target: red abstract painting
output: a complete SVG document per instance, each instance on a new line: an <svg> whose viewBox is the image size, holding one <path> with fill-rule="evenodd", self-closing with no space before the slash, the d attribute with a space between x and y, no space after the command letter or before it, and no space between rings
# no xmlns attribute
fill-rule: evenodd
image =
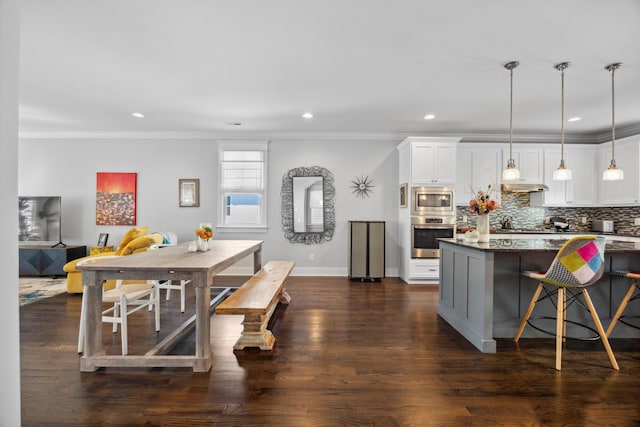
<svg viewBox="0 0 640 427"><path fill-rule="evenodd" d="M96 225L136 225L136 193L137 173L105 172L98 172L96 182Z"/></svg>

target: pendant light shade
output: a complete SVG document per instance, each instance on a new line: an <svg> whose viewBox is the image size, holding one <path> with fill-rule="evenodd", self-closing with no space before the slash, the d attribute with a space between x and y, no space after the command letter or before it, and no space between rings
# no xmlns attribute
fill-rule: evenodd
<svg viewBox="0 0 640 427"><path fill-rule="evenodd" d="M615 95L614 78L615 72L623 63L613 63L605 67L605 69L611 72L612 110L612 118L611 139L612 153L610 165L603 173L603 180L607 181L622 180L624 179L624 174L622 169L617 168L615 161Z"/></svg>
<svg viewBox="0 0 640 427"><path fill-rule="evenodd" d="M519 61L513 61L504 65L504 68L510 71L510 110L509 133L509 159L507 165L502 174L502 181L515 181L520 179L520 172L517 168L513 159L512 150L512 128L513 106L513 69L519 65Z"/></svg>
<svg viewBox="0 0 640 427"><path fill-rule="evenodd" d="M565 167L564 160L564 122L565 124L564 115L564 70L571 64L568 62L563 62L565 63L560 63L554 66L557 70L561 71L561 159L559 167L553 172L553 180L558 181L564 181L572 179L572 175L571 170Z"/></svg>

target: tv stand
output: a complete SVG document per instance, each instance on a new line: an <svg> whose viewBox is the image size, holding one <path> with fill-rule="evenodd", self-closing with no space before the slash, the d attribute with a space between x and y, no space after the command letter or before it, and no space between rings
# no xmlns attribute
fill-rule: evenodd
<svg viewBox="0 0 640 427"><path fill-rule="evenodd" d="M52 247L41 245L20 245L19 250L19 276L62 276L66 274L63 269L64 265L68 262L78 258L86 256L86 246L66 245L60 243Z"/></svg>

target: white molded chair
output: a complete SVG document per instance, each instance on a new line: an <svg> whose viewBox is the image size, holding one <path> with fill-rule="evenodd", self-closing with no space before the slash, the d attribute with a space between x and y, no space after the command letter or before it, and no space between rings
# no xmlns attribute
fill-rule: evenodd
<svg viewBox="0 0 640 427"><path fill-rule="evenodd" d="M159 289L157 285L157 281L149 281L138 283L131 283L123 284L122 280L118 280L114 289L107 290L103 291L102 303L112 304L112 306L102 312L102 321L113 324L112 332L117 333L118 323L121 327L122 355L128 355L128 340L127 335L128 331L127 322L127 316L147 306L150 312L155 308L155 327L156 331L160 331ZM78 342L78 353L82 353L84 345L84 334L85 298L83 293ZM95 262L106 259L117 257L118 256L104 256L98 258L83 260L78 265Z"/></svg>
<svg viewBox="0 0 640 427"><path fill-rule="evenodd" d="M604 270L604 254L606 239L602 236L585 235L574 237L566 241L556 255L549 269L545 273L526 271L521 274L538 281L538 286L532 298L513 341L518 342L527 323L542 332L549 333L530 323L531 315L536 303L552 297L557 294L556 311L556 369L561 370L562 343L566 338L566 322L580 325L566 319L566 308L575 302L584 307L578 300L580 296L584 297L586 308L590 313L596 327L597 338L601 339L613 368L619 370L618 365L610 346L606 334L586 288L599 280ZM540 298L540 294L544 289L545 295Z"/></svg>
<svg viewBox="0 0 640 427"><path fill-rule="evenodd" d="M159 289L166 289L166 301L170 300L171 290L180 290L181 306L181 312L184 313L185 309L185 288L186 284L190 282L189 280L180 280L178 284L173 284L173 280L168 280L164 281L160 281L157 285ZM161 244L152 245L149 249L154 250L159 249L164 247L176 245L178 242L177 235L172 232L162 232L165 236L165 241Z"/></svg>

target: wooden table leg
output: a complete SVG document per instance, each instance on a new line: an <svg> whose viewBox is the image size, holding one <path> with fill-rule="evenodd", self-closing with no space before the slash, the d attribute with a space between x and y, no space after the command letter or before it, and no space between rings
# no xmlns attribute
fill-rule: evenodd
<svg viewBox="0 0 640 427"><path fill-rule="evenodd" d="M85 308L84 323L84 336L83 355L81 359L80 368L81 372L92 372L98 369L94 364L92 358L95 356L100 356L104 354L102 339L102 286L97 280L95 272L91 271L83 271L83 282L84 286L83 301Z"/></svg>
<svg viewBox="0 0 640 427"><path fill-rule="evenodd" d="M210 341L210 318L209 303L211 294L206 273L194 278L194 283L196 299L196 327L195 359L193 368L194 372L206 372L210 370L212 366L212 353Z"/></svg>
<svg viewBox="0 0 640 427"><path fill-rule="evenodd" d="M261 268L261 245L260 248L256 251L254 253L254 274L258 272Z"/></svg>

